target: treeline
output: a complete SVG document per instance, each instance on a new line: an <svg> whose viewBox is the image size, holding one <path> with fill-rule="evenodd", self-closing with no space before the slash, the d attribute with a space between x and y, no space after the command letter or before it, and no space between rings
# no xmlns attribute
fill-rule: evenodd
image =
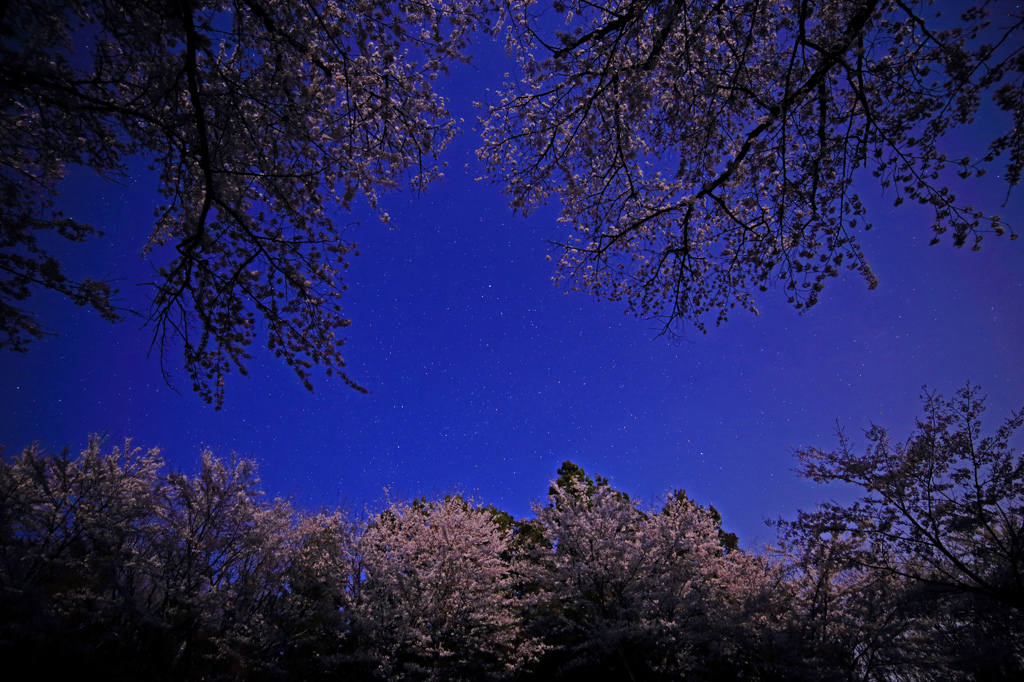
<svg viewBox="0 0 1024 682"><path fill-rule="evenodd" d="M844 462L845 439L837 452L801 451L804 473L821 481L834 477L864 485L867 495L852 507L825 505L779 526L779 543L759 553L741 551L716 512L675 491L655 508L643 508L623 492L566 461L533 518L522 520L463 496L397 502L358 518L340 511L311 513L261 493L253 461L204 456L195 476L168 471L158 451L116 447L106 452L95 439L82 454L46 454L34 446L0 463L0 653L8 669L30 670L41 680L64 675L109 680L989 680L1023 679L1021 463L1006 441L1022 420L1018 414L987 440L975 428L981 404L969 388L955 402L929 397L928 417L905 443L893 445L883 432L867 432L873 446L865 456ZM882 516L901 503L910 520ZM856 481L856 475L878 476L871 485ZM892 498L882 481L903 490ZM931 506L916 510L914 494Z"/></svg>

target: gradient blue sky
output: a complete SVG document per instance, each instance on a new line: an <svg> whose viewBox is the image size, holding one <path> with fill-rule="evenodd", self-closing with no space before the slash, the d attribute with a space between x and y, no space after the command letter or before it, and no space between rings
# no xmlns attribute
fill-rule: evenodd
<svg viewBox="0 0 1024 682"><path fill-rule="evenodd" d="M530 515L530 501L543 498L556 469L566 458L610 478L615 486L649 502L673 488L685 488L696 501L715 505L746 548L772 539L764 518L792 517L797 509L845 492L821 488L796 478L793 447L833 445L837 419L855 435L874 420L902 439L912 428L923 384L949 395L970 380L988 393L991 426L1024 404L1024 240L989 237L980 252L955 249L949 242L929 247L928 215L915 207L892 208L886 197L872 199L875 228L861 240L881 284L872 292L854 272L829 283L818 306L801 316L774 290L759 298L760 317L742 313L705 336L695 332L679 343L660 337L652 323L623 315L621 307L553 286L550 240L566 236L553 206L524 218L512 215L497 186L484 179L473 153L479 138L468 129L446 153L447 177L420 197L394 193L382 204L392 217L391 229L367 212L337 218L362 252L348 271L345 311L352 319L346 350L349 375L372 391L365 396L318 375L309 394L286 366L260 353L248 377L230 376L224 410L217 412L194 395L175 355L168 359L179 393L164 385L156 357L147 358L149 335L134 318L115 326L50 294L39 293L29 303L60 336L35 343L27 355L0 355L0 440L12 453L35 439L52 448L81 448L90 433L102 432L115 444L127 436L143 447L159 446L172 465L190 470L205 446L225 456L234 451L258 459L265 488L305 506L374 505L389 487L392 495L444 492L456 487L519 516ZM65 184L64 211L105 228L105 238L67 247L67 262L84 272L122 277L122 304L143 307L150 264L139 257L157 204L156 179L142 171L120 186L76 170ZM501 57L488 51L475 68L460 66L444 86L456 115L475 121L472 103L500 84ZM957 193L977 206L1002 213L1017 231L1024 231L1021 191L1001 210L1006 189L991 174ZM877 185L865 184L863 194L878 198Z"/></svg>

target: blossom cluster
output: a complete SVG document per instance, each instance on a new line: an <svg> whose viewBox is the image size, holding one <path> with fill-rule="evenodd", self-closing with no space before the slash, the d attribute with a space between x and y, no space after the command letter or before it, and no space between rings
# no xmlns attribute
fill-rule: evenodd
<svg viewBox="0 0 1024 682"><path fill-rule="evenodd" d="M558 279L610 300L623 300L634 314L662 320L670 331L724 322L736 307L756 312L755 296L777 284L798 310L814 306L827 281L845 268L859 272L871 288L878 284L857 237L871 226L862 194L876 182L897 206L907 198L931 208L934 241L949 231L955 244L978 247L984 234L1005 232L1003 220L957 198L955 188L991 169L1002 170L1009 189L1018 183L1024 158L1024 65L1019 48L1024 19L1018 10L973 9L953 28L940 16L939 3L865 0L655 2L651 0L557 1L518 0L509 3L505 40L518 65L494 100L485 103L483 160L520 210L527 211L556 196L572 235L564 241ZM955 128L973 123L984 112L991 124L972 131L973 156L954 151Z"/></svg>
<svg viewBox="0 0 1024 682"><path fill-rule="evenodd" d="M109 281L73 280L40 230L50 230L76 242L96 234L96 229L53 212L59 187L69 168L81 164L108 178L127 175L129 155L141 155L159 178L162 198L142 254L154 261L148 322L161 358L180 349L195 391L208 402L222 403L227 372L245 372L254 339L265 336L267 348L289 365L308 388L314 366L362 390L345 374L341 333L350 323L341 313L342 273L358 250L346 238L336 213L358 207L387 221L379 197L407 183L417 192L441 175L437 155L455 135L455 121L432 84L453 62L464 60L468 34L486 23L485 3L444 0L420 2L254 0L194 2L171 0L28 0L0 8L0 79L3 83L0 148L0 346L24 351L28 341L46 333L19 304L38 286L58 291L114 320L120 317Z"/></svg>

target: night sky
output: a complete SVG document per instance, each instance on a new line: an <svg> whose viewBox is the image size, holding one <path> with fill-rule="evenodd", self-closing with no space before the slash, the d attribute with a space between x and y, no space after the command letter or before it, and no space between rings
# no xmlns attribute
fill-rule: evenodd
<svg viewBox="0 0 1024 682"><path fill-rule="evenodd" d="M82 449L90 432L107 435L109 447L130 436L138 447L159 446L172 466L190 471L206 446L225 457L234 451L258 460L265 490L310 508L348 505L358 511L391 497L463 491L519 516L530 515L530 501L542 499L559 465L567 458L647 503L678 487L700 502L714 504L745 548L757 547L774 536L763 522L850 492L817 487L796 477L793 447L834 447L836 419L855 436L874 421L905 439L919 413L922 384L949 396L969 380L987 392L990 428L1024 404L1024 239L987 237L980 252L953 248L950 239L932 247L927 213L914 207L894 208L871 181L862 185L875 227L860 239L880 283L872 292L855 272L829 281L817 307L802 315L787 305L781 290L757 298L760 317L742 312L706 335L691 330L682 341L659 337L656 324L624 315L622 304L603 302L552 284L557 253L547 242L567 237L554 205L525 218L513 215L497 184L479 178L472 101L485 99L509 66L489 50L474 68L459 66L443 86L467 131L445 152L446 178L421 196L393 193L381 203L393 220L389 228L366 209L337 217L361 252L346 274L345 312L352 320L345 349L348 375L372 391L366 396L317 373L309 394L286 365L259 351L248 376L230 375L224 409L217 412L194 394L176 353L166 359L177 391L165 385L140 317L111 326L94 313L41 291L28 303L59 336L34 343L29 353L0 355L0 439L10 455L36 439L48 447ZM115 185L77 169L66 181L62 206L67 215L103 227L104 238L64 247L70 271L121 278L121 305L144 309L152 265L138 256L152 226L157 182L140 161L131 180ZM1006 186L991 173L958 189L961 200L1003 215L1014 230L1024 231L1022 192L1013 193L1005 207Z"/></svg>

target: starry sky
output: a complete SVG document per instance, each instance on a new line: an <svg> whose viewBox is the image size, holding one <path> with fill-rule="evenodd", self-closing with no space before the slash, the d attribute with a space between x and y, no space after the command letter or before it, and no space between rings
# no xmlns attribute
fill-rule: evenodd
<svg viewBox="0 0 1024 682"><path fill-rule="evenodd" d="M308 508L348 506L358 511L390 497L463 491L521 517L530 515L530 503L543 498L559 464L569 459L647 503L679 487L700 503L714 505L745 548L756 548L774 537L764 523L829 498L848 499L853 491L818 487L796 477L794 447L834 447L837 420L855 437L874 421L901 439L910 434L924 384L948 396L969 381L987 392L991 428L1024 404L1024 241L989 236L978 253L944 244L929 246L928 214L915 207L894 208L873 184L863 185L875 228L860 239L880 283L872 292L855 272L829 282L817 307L802 315L787 305L781 290L758 297L759 317L743 312L706 335L693 331L680 341L659 336L656 324L622 314L624 307L552 284L557 254L547 242L567 236L554 205L525 217L513 215L498 185L480 177L472 101L485 99L507 68L499 51L482 49L474 67L459 66L442 86L467 129L445 153L446 178L420 195L392 193L381 204L393 220L387 227L367 210L337 216L361 254L347 271L345 311L352 320L345 349L348 375L372 391L366 396L316 374L313 394L306 391L288 367L263 352L250 364L250 376L229 375L224 410L215 411L195 396L175 354L166 358L174 386L165 385L140 317L113 326L92 313L42 291L29 301L43 323L60 334L35 343L28 353L0 355L0 439L10 455L35 440L54 450L83 448L90 433L103 433L111 446L131 437L135 446L159 447L173 467L193 470L203 449L256 458L265 490ZM140 256L158 202L157 179L133 161L130 177L118 185L76 168L64 184L61 206L68 215L104 228L104 238L63 246L69 270L120 279L120 304L144 310L152 265ZM961 199L1002 215L1017 232L1024 231L1022 192L1011 194L990 174L959 189ZM970 129L957 144L971 145Z"/></svg>

